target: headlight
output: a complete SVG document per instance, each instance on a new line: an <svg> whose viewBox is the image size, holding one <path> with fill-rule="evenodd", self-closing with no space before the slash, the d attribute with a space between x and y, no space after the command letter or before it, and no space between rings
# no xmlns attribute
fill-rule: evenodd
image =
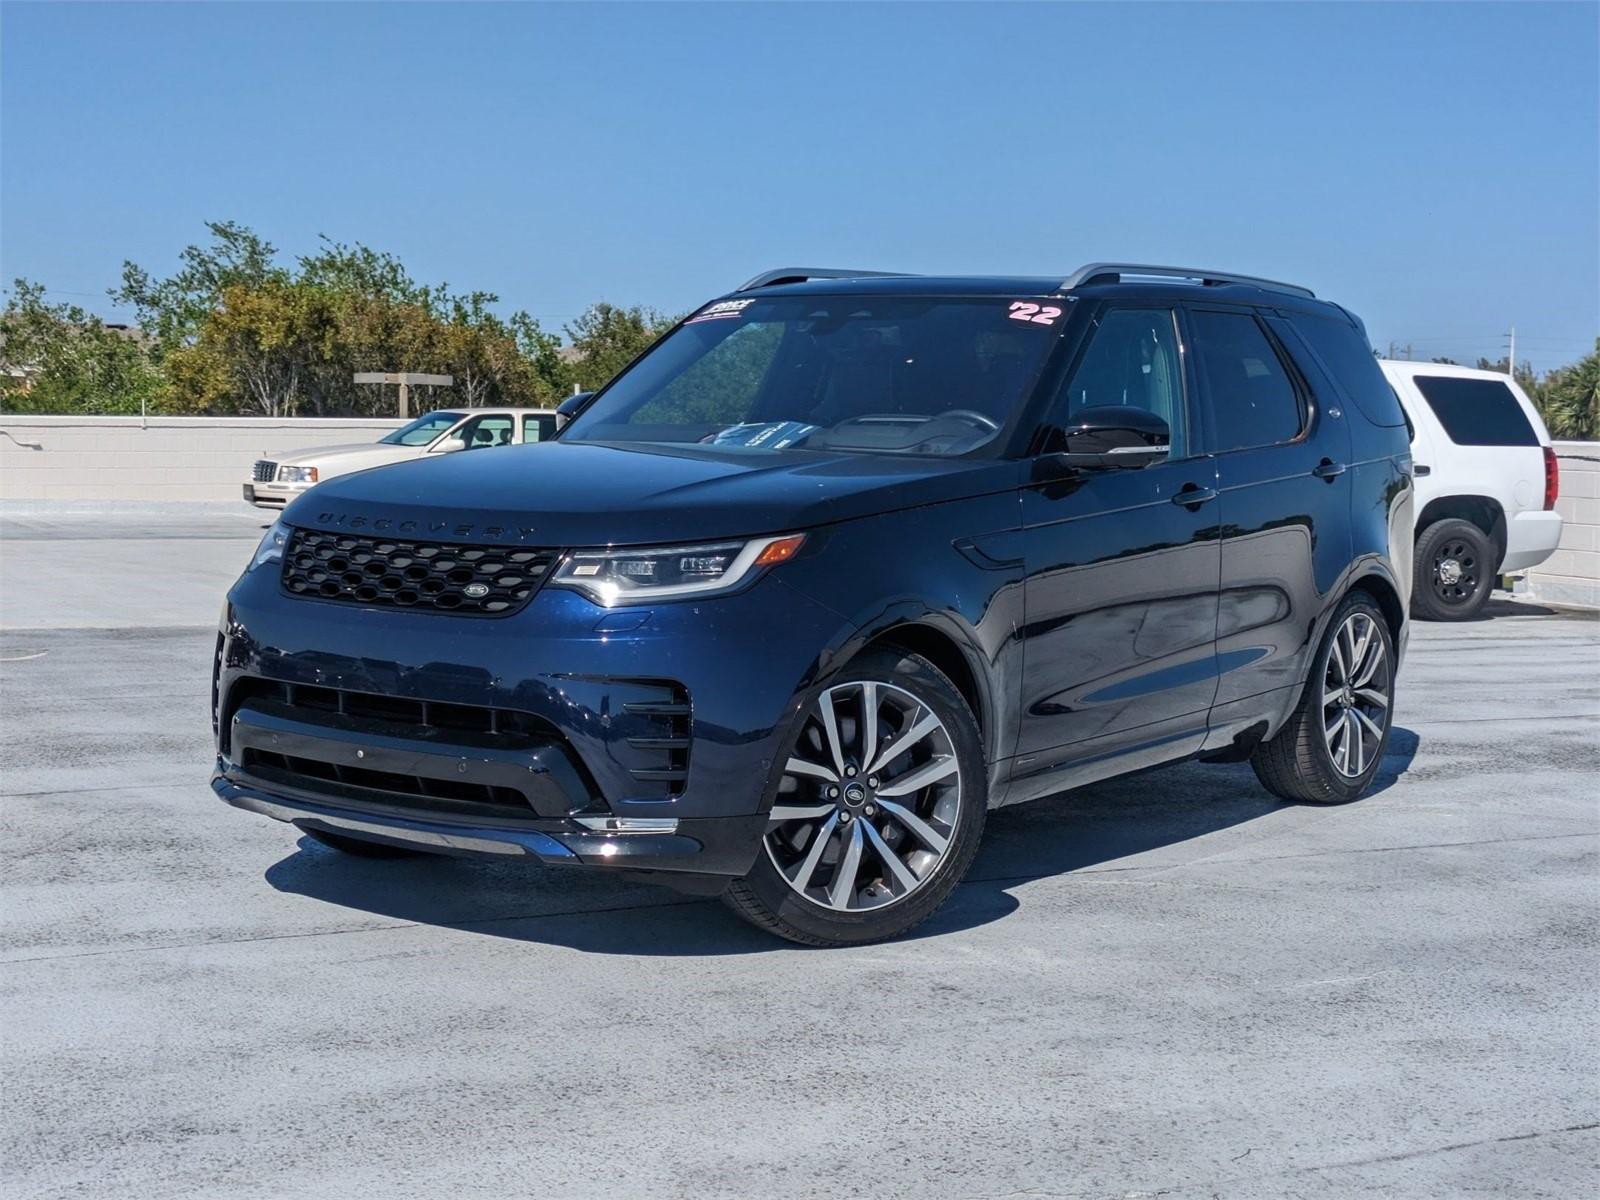
<svg viewBox="0 0 1600 1200"><path fill-rule="evenodd" d="M550 584L578 590L605 607L710 596L735 589L761 570L794 557L803 543L806 535L794 534L700 545L611 551L574 551L565 558Z"/></svg>
<svg viewBox="0 0 1600 1200"><path fill-rule="evenodd" d="M290 530L282 521L277 521L270 527L258 545L249 569L252 570L269 562L281 560Z"/></svg>
<svg viewBox="0 0 1600 1200"><path fill-rule="evenodd" d="M279 468L277 481L285 483L304 483L315 484L318 480L318 469L314 467L305 467L284 465Z"/></svg>

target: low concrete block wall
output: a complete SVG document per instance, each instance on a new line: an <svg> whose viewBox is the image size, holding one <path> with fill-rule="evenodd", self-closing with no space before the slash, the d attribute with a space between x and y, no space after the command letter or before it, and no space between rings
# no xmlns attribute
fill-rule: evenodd
<svg viewBox="0 0 1600 1200"><path fill-rule="evenodd" d="M1516 593L1540 602L1600 610L1600 442L1558 442L1554 444L1558 459L1560 487L1556 508L1563 518L1563 532L1559 548L1546 562L1530 570Z"/></svg>
<svg viewBox="0 0 1600 1200"><path fill-rule="evenodd" d="M396 419L239 418L109 417L4 416L0 416L0 499L93 501L242 500L241 491L255 459L318 446L374 441L403 423Z"/></svg>

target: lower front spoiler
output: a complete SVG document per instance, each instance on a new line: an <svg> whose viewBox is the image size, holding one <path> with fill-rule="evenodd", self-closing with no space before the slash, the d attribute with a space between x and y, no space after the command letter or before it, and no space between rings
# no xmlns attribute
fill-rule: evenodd
<svg viewBox="0 0 1600 1200"><path fill-rule="evenodd" d="M546 823L546 828L521 828L445 823L386 814L370 814L303 797L275 793L225 777L219 769L211 781L213 792L228 804L301 827L442 854L475 857L530 857L545 863L661 873L661 883L679 887L696 877L718 885L747 873L754 862L768 819L763 815L680 820L672 832L602 832L582 828L574 822Z"/></svg>

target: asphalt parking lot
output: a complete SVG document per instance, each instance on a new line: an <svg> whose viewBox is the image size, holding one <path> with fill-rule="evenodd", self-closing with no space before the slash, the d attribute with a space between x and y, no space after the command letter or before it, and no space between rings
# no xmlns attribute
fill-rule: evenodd
<svg viewBox="0 0 1600 1200"><path fill-rule="evenodd" d="M240 507L109 513L31 507L0 513L0 822L0 1051L4 1060L2 1193L8 1197L685 1196L1039 1197L1562 1196L1592 1194L1600 1175L1600 784L1600 622L1504 601L1477 624L1417 626L1399 685L1397 726L1376 794L1344 809L1276 805L1243 766L1183 766L996 813L970 880L908 941L846 952L797 949L749 929L715 903L583 873L446 859L352 861L211 799L208 675L216 610L265 518Z"/></svg>

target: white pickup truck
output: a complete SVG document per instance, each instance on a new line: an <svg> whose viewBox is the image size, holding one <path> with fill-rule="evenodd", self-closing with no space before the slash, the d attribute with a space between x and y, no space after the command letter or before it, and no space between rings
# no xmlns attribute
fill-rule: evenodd
<svg viewBox="0 0 1600 1200"><path fill-rule="evenodd" d="M251 479L243 484L243 499L257 507L279 509L306 490L329 477L434 454L548 440L559 426L557 412L549 409L500 408L488 409L442 410L429 413L373 442L330 446L291 452L255 461Z"/></svg>
<svg viewBox="0 0 1600 1200"><path fill-rule="evenodd" d="M1524 570L1546 560L1559 544L1563 520L1554 509L1559 483L1557 462L1548 432L1535 407L1512 378L1499 373L1451 365L1385 360L1380 365L1399 398L1411 424L1416 481L1413 616L1436 620L1465 620L1480 612L1500 574Z"/></svg>

